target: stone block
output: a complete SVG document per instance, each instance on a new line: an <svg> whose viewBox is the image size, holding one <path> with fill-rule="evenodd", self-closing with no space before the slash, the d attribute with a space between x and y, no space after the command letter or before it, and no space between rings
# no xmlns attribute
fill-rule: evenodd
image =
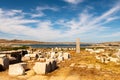
<svg viewBox="0 0 120 80"><path fill-rule="evenodd" d="M38 57L38 55L36 54L29 54L29 56L33 59L37 59Z"/></svg>
<svg viewBox="0 0 120 80"><path fill-rule="evenodd" d="M64 59L69 59L70 58L70 54L66 52L66 53L63 54Z"/></svg>
<svg viewBox="0 0 120 80"><path fill-rule="evenodd" d="M33 69L36 73L37 74L46 74L47 72L47 66L46 62L36 62L33 68Z"/></svg>
<svg viewBox="0 0 120 80"><path fill-rule="evenodd" d="M25 69L23 70L27 70L28 69L27 64L28 63L23 62L21 63L17 63L23 66L22 67Z"/></svg>
<svg viewBox="0 0 120 80"><path fill-rule="evenodd" d="M48 61L46 62L47 66L46 72L47 70L47 72L51 72L52 70L52 65L50 61Z"/></svg>
<svg viewBox="0 0 120 80"><path fill-rule="evenodd" d="M55 59L50 59L51 65L51 69L52 71L56 69L57 67L57 63Z"/></svg>
<svg viewBox="0 0 120 80"><path fill-rule="evenodd" d="M32 59L28 56L24 56L23 58L22 56L22 61L28 61Z"/></svg>
<svg viewBox="0 0 120 80"><path fill-rule="evenodd" d="M2 65L3 69L8 69L9 67L9 59L7 57L3 57L1 58L0 59L0 64Z"/></svg>
<svg viewBox="0 0 120 80"><path fill-rule="evenodd" d="M63 61L64 59L64 57L60 56L62 57L58 57L58 61Z"/></svg>
<svg viewBox="0 0 120 80"><path fill-rule="evenodd" d="M11 64L13 65L9 65L9 69L8 74L12 76L16 76L25 74L25 70L21 64Z"/></svg>
<svg viewBox="0 0 120 80"><path fill-rule="evenodd" d="M0 54L0 58L8 56L5 54Z"/></svg>
<svg viewBox="0 0 120 80"><path fill-rule="evenodd" d="M47 61L46 60L45 58L38 58L38 61L43 62Z"/></svg>

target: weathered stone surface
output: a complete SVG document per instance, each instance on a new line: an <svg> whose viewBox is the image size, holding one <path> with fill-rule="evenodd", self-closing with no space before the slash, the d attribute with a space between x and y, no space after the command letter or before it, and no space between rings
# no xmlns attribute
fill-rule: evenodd
<svg viewBox="0 0 120 80"><path fill-rule="evenodd" d="M5 57L6 57L6 54L0 54L0 58Z"/></svg>
<svg viewBox="0 0 120 80"><path fill-rule="evenodd" d="M28 61L32 59L28 56L24 56L23 58L22 56L22 61Z"/></svg>
<svg viewBox="0 0 120 80"><path fill-rule="evenodd" d="M26 72L25 71L22 65L20 64L12 64L14 65L9 65L9 69L8 74L12 76L15 76L22 75Z"/></svg>
<svg viewBox="0 0 120 80"><path fill-rule="evenodd" d="M3 57L1 58L0 59L0 64L2 65L3 69L8 69L9 65L9 59L7 57Z"/></svg>
<svg viewBox="0 0 120 80"><path fill-rule="evenodd" d="M47 60L44 58L38 58L37 60L41 62L45 62Z"/></svg>
<svg viewBox="0 0 120 80"><path fill-rule="evenodd" d="M36 62L33 68L33 69L36 73L37 74L46 74L47 72L47 66L46 62Z"/></svg>
<svg viewBox="0 0 120 80"><path fill-rule="evenodd" d="M63 52L59 52L58 55L58 57L62 57L63 56Z"/></svg>
<svg viewBox="0 0 120 80"><path fill-rule="evenodd" d="M38 55L36 54L29 54L29 56L33 59L37 59L38 57Z"/></svg>
<svg viewBox="0 0 120 80"><path fill-rule="evenodd" d="M63 54L64 59L69 59L70 58L70 54L66 52L66 53Z"/></svg>
<svg viewBox="0 0 120 80"><path fill-rule="evenodd" d="M80 39L78 39L80 38L76 39L76 53L80 53Z"/></svg>
<svg viewBox="0 0 120 80"><path fill-rule="evenodd" d="M58 56L58 61L63 61L64 59L64 57L60 56L59 58Z"/></svg>
<svg viewBox="0 0 120 80"><path fill-rule="evenodd" d="M51 70L52 68L52 71L56 69L57 67L57 63L55 59L50 59L50 61L52 65Z"/></svg>
<svg viewBox="0 0 120 80"><path fill-rule="evenodd" d="M48 61L46 62L47 66L46 72L51 72L52 70L52 65L50 61Z"/></svg>
<svg viewBox="0 0 120 80"><path fill-rule="evenodd" d="M13 53L15 54L11 54L11 57L15 57L16 58L16 62L21 62L22 55L18 53Z"/></svg>
<svg viewBox="0 0 120 80"><path fill-rule="evenodd" d="M23 62L21 63L17 63L23 66L24 70L27 70L28 69L27 64L28 63Z"/></svg>
<svg viewBox="0 0 120 80"><path fill-rule="evenodd" d="M17 59L14 57L9 56L9 63L12 64L17 63Z"/></svg>
<svg viewBox="0 0 120 80"><path fill-rule="evenodd" d="M50 58L53 59L55 58L55 52L51 52Z"/></svg>

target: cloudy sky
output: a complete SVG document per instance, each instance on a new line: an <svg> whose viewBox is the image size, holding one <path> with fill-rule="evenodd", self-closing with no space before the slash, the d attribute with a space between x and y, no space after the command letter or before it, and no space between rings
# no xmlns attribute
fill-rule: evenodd
<svg viewBox="0 0 120 80"><path fill-rule="evenodd" d="M116 41L120 41L120 0L0 0L0 38L9 39L18 39L27 40L46 41L75 41L76 38L80 38L82 42L97 42Z"/></svg>

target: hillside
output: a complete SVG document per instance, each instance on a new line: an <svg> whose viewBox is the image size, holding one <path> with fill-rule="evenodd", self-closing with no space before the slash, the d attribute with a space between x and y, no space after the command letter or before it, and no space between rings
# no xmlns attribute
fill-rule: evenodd
<svg viewBox="0 0 120 80"><path fill-rule="evenodd" d="M0 43L4 43L15 44L75 44L75 42L44 42L38 41L26 40L18 40L16 39L12 40L0 39ZM83 44L87 44L89 43L85 43L81 42Z"/></svg>

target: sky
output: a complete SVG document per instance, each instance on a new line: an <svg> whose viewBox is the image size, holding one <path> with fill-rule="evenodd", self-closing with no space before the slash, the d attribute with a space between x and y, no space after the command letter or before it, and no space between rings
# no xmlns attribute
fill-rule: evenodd
<svg viewBox="0 0 120 80"><path fill-rule="evenodd" d="M101 42L116 41L120 41L120 0L0 0L0 38L3 39L14 39L29 40L53 42L72 42L76 40L76 38L81 38L79 39L83 42Z"/></svg>

